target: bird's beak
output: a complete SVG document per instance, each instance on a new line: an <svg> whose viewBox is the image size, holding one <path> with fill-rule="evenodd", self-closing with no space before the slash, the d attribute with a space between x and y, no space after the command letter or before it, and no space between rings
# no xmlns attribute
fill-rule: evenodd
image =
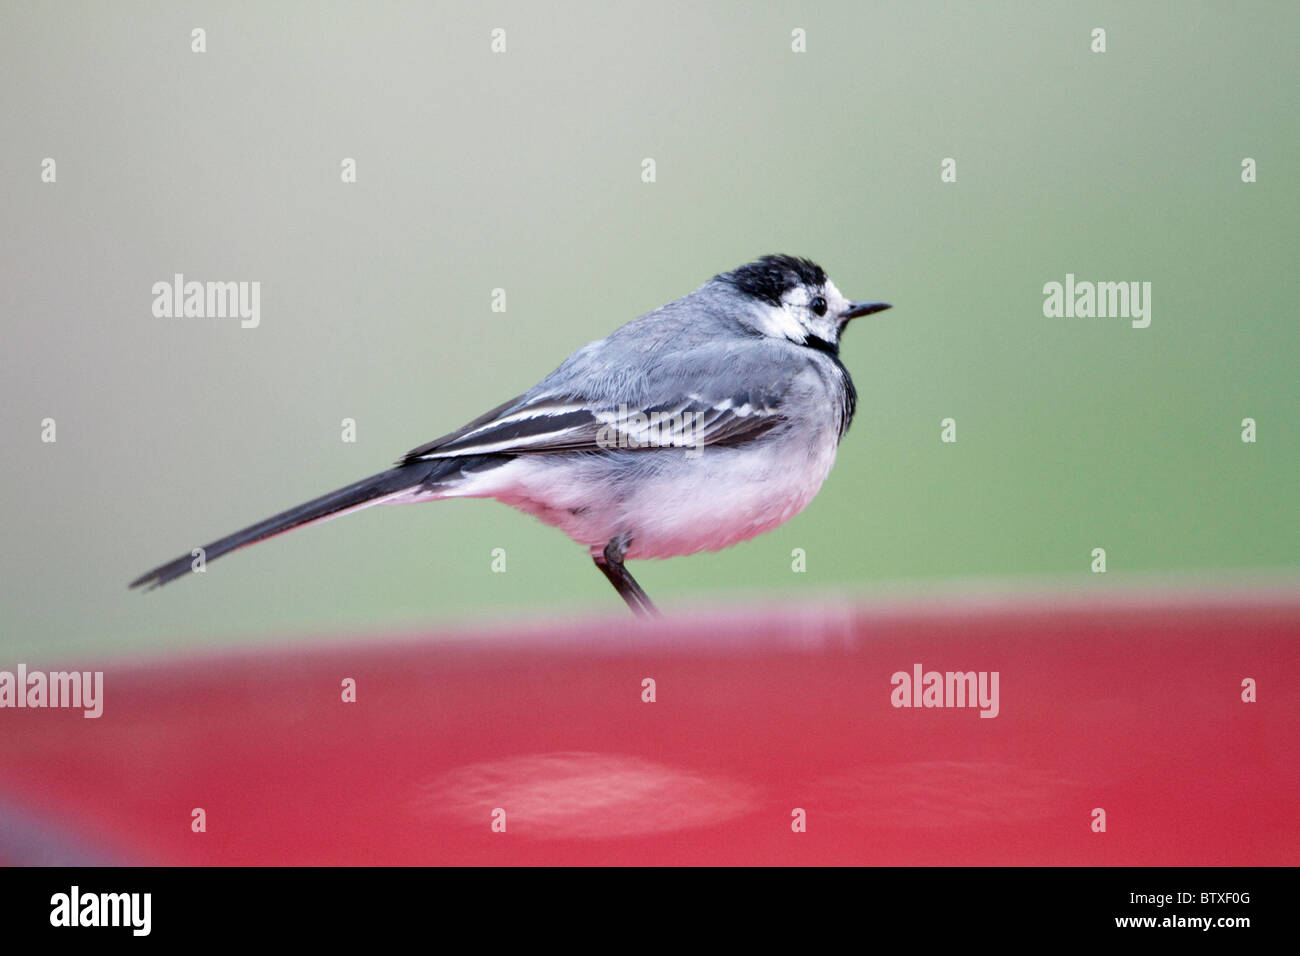
<svg viewBox="0 0 1300 956"><path fill-rule="evenodd" d="M855 302L850 304L848 309L841 314L840 318L846 320L877 313L891 308L891 304L876 302L872 303L860 302Z"/></svg>

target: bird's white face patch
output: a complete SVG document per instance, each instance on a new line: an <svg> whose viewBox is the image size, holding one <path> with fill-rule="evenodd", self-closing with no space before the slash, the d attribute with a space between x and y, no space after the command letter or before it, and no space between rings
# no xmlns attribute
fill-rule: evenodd
<svg viewBox="0 0 1300 956"><path fill-rule="evenodd" d="M780 306L761 305L760 329L764 334L804 344L811 336L831 343L837 343L841 324L839 317L850 304L830 279L820 286L798 286L786 292ZM812 308L813 301L819 297L826 301L826 311L819 316Z"/></svg>

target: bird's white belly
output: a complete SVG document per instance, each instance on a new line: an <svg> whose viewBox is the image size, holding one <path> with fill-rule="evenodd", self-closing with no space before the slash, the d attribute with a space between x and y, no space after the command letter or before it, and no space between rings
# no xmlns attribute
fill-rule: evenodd
<svg viewBox="0 0 1300 956"><path fill-rule="evenodd" d="M777 527L798 514L814 497L834 464L838 436L829 430L821 434L779 439L758 453L751 447L704 447L689 458L686 450L626 452L636 460L606 456L521 456L452 493L458 496L493 497L562 530L582 545L600 548L617 535L629 536L628 559L664 558L724 548Z"/></svg>
<svg viewBox="0 0 1300 956"><path fill-rule="evenodd" d="M651 520L637 520L645 514L641 506L630 517L634 523L628 558L663 558L725 548L778 527L802 511L817 493L835 460L836 444L832 440L815 449L805 446L803 455L790 454L768 459L776 465L765 468L743 452L728 459L718 456L715 462L703 462L698 472L681 480L646 486L642 504L650 504Z"/></svg>

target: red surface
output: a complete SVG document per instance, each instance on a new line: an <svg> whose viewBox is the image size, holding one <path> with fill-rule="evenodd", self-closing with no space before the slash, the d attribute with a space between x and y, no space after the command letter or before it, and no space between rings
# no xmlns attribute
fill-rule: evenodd
<svg viewBox="0 0 1300 956"><path fill-rule="evenodd" d="M622 620L503 634L372 642L106 667L104 717L87 721L77 711L0 711L0 801L40 820L78 852L124 862L198 864L689 863L1294 865L1299 862L1300 600L1244 603L1084 609L1049 606L875 610L844 608L775 610L751 617L683 617L644 627ZM889 677L920 662L926 669L999 671L1000 714L991 720L970 709L895 709ZM358 702L341 702L342 678L357 679ZM207 833L189 830L194 807L207 810ZM1258 703L1241 702L1244 677L1258 682ZM1107 833L1091 832L1091 810L1107 812ZM657 681L657 702L641 702L644 677ZM795 807L807 811L807 833L790 830ZM506 833L491 832L491 812L506 811Z"/></svg>

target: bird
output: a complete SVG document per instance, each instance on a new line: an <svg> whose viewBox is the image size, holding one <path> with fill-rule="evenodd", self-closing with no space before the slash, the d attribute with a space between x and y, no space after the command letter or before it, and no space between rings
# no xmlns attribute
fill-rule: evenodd
<svg viewBox="0 0 1300 956"><path fill-rule="evenodd" d="M854 415L857 391L839 355L840 337L850 320L892 308L888 303L849 301L814 261L773 253L716 275L692 292L626 323L605 337L579 348L537 385L457 429L407 452L393 467L282 512L152 569L128 585L152 591L229 552L301 527L376 505L464 498L494 498L561 530L581 545L635 615L659 616L657 607L624 565L629 560L667 558L726 548L775 528L800 513L820 490Z"/></svg>

